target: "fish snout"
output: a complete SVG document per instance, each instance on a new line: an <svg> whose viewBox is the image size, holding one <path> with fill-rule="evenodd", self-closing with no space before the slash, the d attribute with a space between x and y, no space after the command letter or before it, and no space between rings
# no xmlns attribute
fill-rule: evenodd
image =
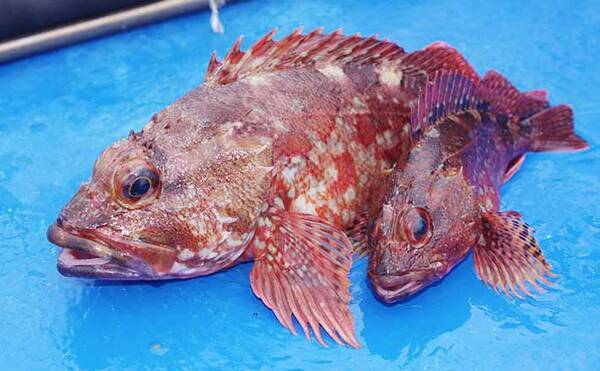
<svg viewBox="0 0 600 371"><path fill-rule="evenodd" d="M381 276L394 275L399 275L405 272L416 270L420 268L418 265L420 251L403 242L395 241L385 241L384 243L381 242L373 248L373 253L370 260L370 270Z"/></svg>
<svg viewBox="0 0 600 371"><path fill-rule="evenodd" d="M60 212L56 222L58 226L62 227L70 225L79 229L92 229L106 225L109 219L109 212L110 204L107 197L104 193L92 190L89 186L83 185L79 190L63 208Z"/></svg>

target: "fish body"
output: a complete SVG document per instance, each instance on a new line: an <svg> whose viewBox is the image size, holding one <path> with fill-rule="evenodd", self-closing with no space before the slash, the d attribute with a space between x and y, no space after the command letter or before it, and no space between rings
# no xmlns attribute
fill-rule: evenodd
<svg viewBox="0 0 600 371"><path fill-rule="evenodd" d="M390 303L407 298L442 278L472 250L478 276L486 283L510 296L530 293L526 286L527 281L538 289L552 273L529 227L515 211L499 211L499 189L520 165L527 151L578 150L587 148L587 143L573 132L572 111L567 105L549 107L545 93L538 91L521 93L499 74L491 70L477 84L455 72L440 72L422 93L411 114L411 130L416 138L406 161L398 164L392 175L380 212L371 225L370 234L369 278L376 293L383 300Z"/></svg>
<svg viewBox="0 0 600 371"><path fill-rule="evenodd" d="M344 231L357 223L384 181L385 172L408 147L410 106L433 72L448 67L475 74L459 53L444 44L434 44L421 51L406 53L394 43L356 36L346 37L337 32L323 36L319 30L302 36L299 30L276 42L269 33L246 52L240 52L240 38L221 63L212 56L204 84L154 116L142 130L107 148L96 162L91 180L82 186L49 229L48 240L63 247L57 266L63 275L118 280L150 280L187 278L215 273L241 261L255 260L250 279L254 293L272 309L282 324L295 333L292 315L297 319L309 339L311 328L319 342L324 344L319 325L337 342L358 346L349 309L348 273L351 263L352 245Z"/></svg>

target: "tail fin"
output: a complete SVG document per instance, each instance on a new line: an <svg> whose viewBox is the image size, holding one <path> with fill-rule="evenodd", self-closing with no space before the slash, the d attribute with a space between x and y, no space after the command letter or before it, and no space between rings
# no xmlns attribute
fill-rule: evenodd
<svg viewBox="0 0 600 371"><path fill-rule="evenodd" d="M588 149L588 143L573 132L573 113L570 107L566 105L550 107L546 92L541 90L521 93L505 78L497 72L490 71L485 74L479 86L477 95L483 100L489 102L491 110L506 114L509 118L509 122L530 128L531 151L567 151Z"/></svg>
<svg viewBox="0 0 600 371"><path fill-rule="evenodd" d="M564 104L549 108L537 113L525 120L524 125L530 124L531 128L532 142L531 151L574 151L587 149L589 147L586 141L574 133L572 108Z"/></svg>

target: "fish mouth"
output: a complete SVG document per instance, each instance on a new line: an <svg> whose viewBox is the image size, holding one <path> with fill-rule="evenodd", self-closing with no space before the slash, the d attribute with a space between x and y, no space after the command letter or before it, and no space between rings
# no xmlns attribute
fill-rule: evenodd
<svg viewBox="0 0 600 371"><path fill-rule="evenodd" d="M57 261L57 269L63 276L113 280L148 280L157 278L153 269L142 261L128 256L113 249L105 242L88 233L82 232L69 228L62 223L53 223L47 231L47 237L50 242L62 248Z"/></svg>
<svg viewBox="0 0 600 371"><path fill-rule="evenodd" d="M431 281L431 272L428 270L417 270L404 273L392 275L380 275L369 272L368 276L371 284L378 298L384 302L390 304L403 300L415 294L428 285Z"/></svg>

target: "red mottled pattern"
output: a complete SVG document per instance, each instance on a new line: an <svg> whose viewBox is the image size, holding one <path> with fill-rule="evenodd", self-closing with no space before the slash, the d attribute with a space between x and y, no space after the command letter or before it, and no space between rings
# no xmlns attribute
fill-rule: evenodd
<svg viewBox="0 0 600 371"><path fill-rule="evenodd" d="M327 35L318 30L304 35L298 30L276 42L272 31L244 53L239 39L221 63L213 55L208 66L205 83L153 117L142 131L110 146L97 160L92 178L68 203L48 233L49 240L65 248L59 258L59 270L66 275L108 279L147 280L195 277L222 270L240 261L255 259L251 277L252 289L293 333L292 316L296 318L309 338L311 331L321 344L325 344L320 332L322 328L338 343L358 346L348 305L350 299L348 275L353 247L342 231L361 223L365 209L379 201L372 195L378 195L390 168L407 150L410 142L409 117L411 104L436 70L455 69L476 80L476 74L457 51L442 43L409 54L392 42L357 36L343 36L339 30Z"/></svg>

